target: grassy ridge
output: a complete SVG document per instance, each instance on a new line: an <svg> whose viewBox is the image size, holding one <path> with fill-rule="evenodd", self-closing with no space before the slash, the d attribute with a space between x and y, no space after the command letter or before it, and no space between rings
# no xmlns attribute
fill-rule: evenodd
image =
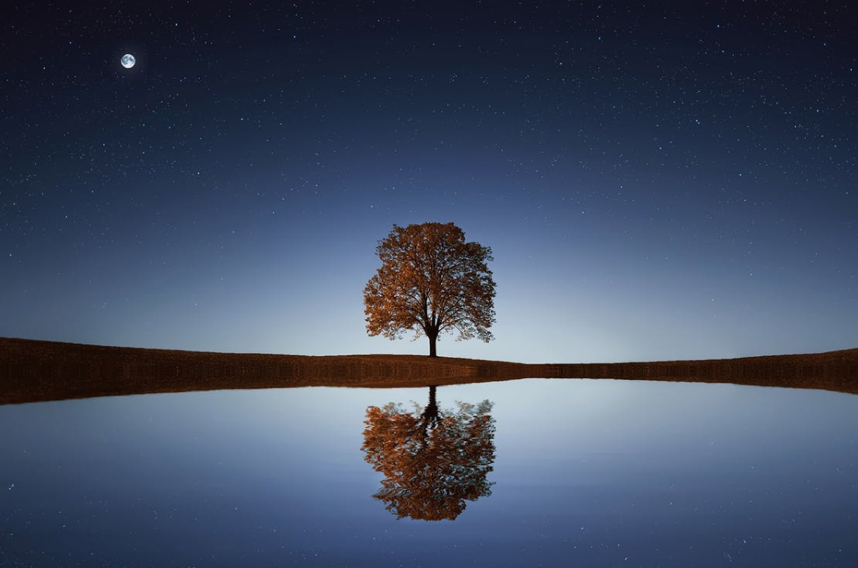
<svg viewBox="0 0 858 568"><path fill-rule="evenodd" d="M363 355L317 357L310 356L218 353L109 347L5 338L0 338L0 404L18 403L116 395L227 389L281 388L311 386L376 387L411 387L530 378L603 378L735 383L766 386L824 389L858 394L858 349L807 355L794 355L718 360L595 364L524 364L453 358L429 358L425 356Z"/></svg>

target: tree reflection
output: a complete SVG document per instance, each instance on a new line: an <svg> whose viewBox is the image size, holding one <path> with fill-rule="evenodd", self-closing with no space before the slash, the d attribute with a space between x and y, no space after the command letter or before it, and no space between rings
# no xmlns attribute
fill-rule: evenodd
<svg viewBox="0 0 858 568"><path fill-rule="evenodd" d="M407 517L424 520L453 520L465 509L466 503L491 494L491 483L486 480L495 458L494 434L495 430L494 419L489 415L493 405L488 399L476 405L458 402L456 411L439 409L436 398L436 387L431 386L429 403L422 412L417 404L412 412L404 410L401 404L390 403L382 407L368 406L365 424L363 449L367 463L384 475L381 489L372 496L385 503L387 509L401 518Z"/></svg>

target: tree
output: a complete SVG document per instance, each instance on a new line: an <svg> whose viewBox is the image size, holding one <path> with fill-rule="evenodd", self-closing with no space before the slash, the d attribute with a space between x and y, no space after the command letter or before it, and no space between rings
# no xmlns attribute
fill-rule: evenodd
<svg viewBox="0 0 858 568"><path fill-rule="evenodd" d="M413 330L416 338L426 334L430 345L430 357L437 357L436 340L441 332L458 333L457 340L477 338L487 342L494 338L488 330L495 321L494 301L496 287L487 263L492 260L491 249L474 242L466 242L464 232L452 223L424 223L402 227L395 225L389 235L378 243L376 252L383 264L365 286L364 296L367 331L371 336L380 335L393 339L401 337L406 331Z"/></svg>
<svg viewBox="0 0 858 568"><path fill-rule="evenodd" d="M466 503L491 494L491 484L486 478L492 467L495 457L494 434L495 430L494 421L490 414L492 403L487 400L477 405L457 402L457 411L438 410L434 385L430 390L430 402L422 413L416 405L413 412L406 411L399 405L390 403L382 407L370 406L367 411L362 449L365 453L365 460L386 477L381 482L382 488L372 496L385 503L387 509L401 519L405 517L427 521L454 520L466 508Z"/></svg>

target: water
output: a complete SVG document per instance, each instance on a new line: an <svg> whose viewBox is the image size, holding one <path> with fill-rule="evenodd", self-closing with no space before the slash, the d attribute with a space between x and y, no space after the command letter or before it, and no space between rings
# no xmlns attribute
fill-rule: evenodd
<svg viewBox="0 0 858 568"><path fill-rule="evenodd" d="M418 424L429 401L429 389L364 390L319 388L149 395L0 407L0 566L441 566L773 566L857 566L858 558L858 397L829 392L716 385L617 381L527 380L437 388L437 405L448 426L427 427L432 440L476 430L480 438L468 457L447 448L430 455L412 428L405 444L382 450L423 476L424 484L411 484L401 475L392 481L365 458L367 408L400 402ZM401 500L398 509L378 496L385 480ZM475 405L463 419L455 400ZM484 423L476 427L473 418L483 400Z"/></svg>

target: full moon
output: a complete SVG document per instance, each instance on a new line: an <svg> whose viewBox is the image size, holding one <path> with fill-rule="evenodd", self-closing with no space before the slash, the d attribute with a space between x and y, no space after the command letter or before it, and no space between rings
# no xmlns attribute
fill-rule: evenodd
<svg viewBox="0 0 858 568"><path fill-rule="evenodd" d="M134 66L136 62L136 58L131 54L124 54L121 59L121 64L124 68L129 69Z"/></svg>

